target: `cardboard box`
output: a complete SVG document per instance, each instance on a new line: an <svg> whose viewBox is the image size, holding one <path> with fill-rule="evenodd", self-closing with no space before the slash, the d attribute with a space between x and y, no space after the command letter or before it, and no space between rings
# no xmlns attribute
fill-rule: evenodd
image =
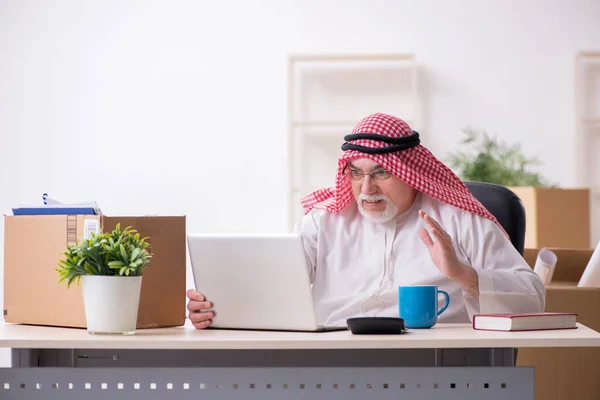
<svg viewBox="0 0 600 400"><path fill-rule="evenodd" d="M590 204L590 189L577 189L546 188L538 187L508 187L522 200L526 213L526 229L525 248L533 248L552 247L556 248L587 249L594 246L591 241Z"/></svg>
<svg viewBox="0 0 600 400"><path fill-rule="evenodd" d="M535 366L535 400L560 400L564 399L595 400L600 398L600 348L521 348L518 353L517 366ZM550 248L557 256L558 260L551 284L547 288L545 310L551 312L573 312L578 314L577 321L595 330L600 332L600 288L580 288L576 286L593 252L593 249L562 249ZM539 249L525 249L524 256L530 266L534 266Z"/></svg>
<svg viewBox="0 0 600 400"><path fill-rule="evenodd" d="M4 317L6 322L42 325L86 328L86 323L81 288L74 282L68 290L66 282L59 283L58 265L66 246L82 239L86 231L92 230L110 232L120 223L122 228L129 226L139 231L142 237L148 237L151 245L147 249L155 255L144 271L137 325L138 329L184 325L185 319L186 263L186 221L184 216L168 217L113 217L94 215L44 215L40 216L5 216L4 271Z"/></svg>

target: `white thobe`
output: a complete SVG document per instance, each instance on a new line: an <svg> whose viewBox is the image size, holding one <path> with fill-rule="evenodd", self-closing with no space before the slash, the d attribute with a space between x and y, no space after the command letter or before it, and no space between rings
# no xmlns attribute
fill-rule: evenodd
<svg viewBox="0 0 600 400"><path fill-rule="evenodd" d="M475 313L540 312L545 308L545 286L498 226L488 219L446 204L420 192L410 209L387 223L372 222L361 215L354 200L337 215L321 209L313 209L300 220L294 230L302 235L307 256L316 314L319 323L327 325L344 325L347 318L361 316L375 316L398 317L398 287L405 285L436 285L450 295L450 306L440 316L437 322L470 322ZM465 292L460 285L443 275L432 261L428 250L419 236L419 228L428 226L418 215L419 208L429 214L451 236L458 261L474 268L478 275L479 297ZM440 295L440 307L445 299Z"/></svg>

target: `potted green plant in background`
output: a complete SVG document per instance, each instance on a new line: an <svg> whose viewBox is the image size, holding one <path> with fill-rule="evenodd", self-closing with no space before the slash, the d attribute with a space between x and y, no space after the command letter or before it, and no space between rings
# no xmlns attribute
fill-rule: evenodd
<svg viewBox="0 0 600 400"><path fill-rule="evenodd" d="M128 227L122 230L118 223L115 230L109 233L92 233L90 238L67 247L57 269L60 282L66 282L68 288L74 282L81 283L88 332L107 334L135 334L143 271L153 258L147 249L149 245L146 238L141 238L138 232Z"/></svg>
<svg viewBox="0 0 600 400"><path fill-rule="evenodd" d="M460 143L461 149L449 155L448 164L462 180L493 183L508 187L521 199L526 212L526 231L525 246L529 248L554 247L573 248L589 248L591 243L590 204L590 188L561 188L551 183L539 173L533 171L532 167L540 162L535 158L529 158L525 156L519 144L508 144L482 131L468 128L463 130L466 136Z"/></svg>
<svg viewBox="0 0 600 400"><path fill-rule="evenodd" d="M548 181L538 173L528 170L529 167L540 163L536 158L527 158L521 151L520 143L509 145L502 141L488 135L485 131L481 132L467 127L463 132L467 135L459 144L464 145L475 145L475 151L460 150L452 154L449 159L449 164L464 181L476 181L493 183L505 186L514 186L545 187L550 185Z"/></svg>

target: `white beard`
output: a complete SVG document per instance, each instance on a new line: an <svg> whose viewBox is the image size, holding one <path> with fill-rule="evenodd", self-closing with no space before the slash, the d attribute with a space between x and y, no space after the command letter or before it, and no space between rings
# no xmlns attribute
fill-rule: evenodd
<svg viewBox="0 0 600 400"><path fill-rule="evenodd" d="M387 196L381 195L366 195L360 192L357 202L359 212L366 218L374 222L383 223L387 222L394 218L398 213L398 207L393 204ZM366 210L363 206L363 201L377 201L382 200L387 204L384 210L379 212L371 211Z"/></svg>

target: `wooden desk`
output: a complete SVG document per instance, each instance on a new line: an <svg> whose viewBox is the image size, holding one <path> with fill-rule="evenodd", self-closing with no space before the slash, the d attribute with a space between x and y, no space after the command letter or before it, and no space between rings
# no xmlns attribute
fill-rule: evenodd
<svg viewBox="0 0 600 400"><path fill-rule="evenodd" d="M210 330L198 331L188 327L164 329L138 330L134 336L89 335L86 330L17 325L0 325L0 346L14 349L13 368L1 370L0 389L13 396L0 398L57 399L133 397L148 399L166 398L265 399L324 398L363 399L367 396L382 399L412 398L419 399L443 397L447 399L534 399L534 375L531 367L514 367L513 347L600 347L600 334L582 325L576 330L519 332L490 332L473 330L469 324L439 324L428 330L412 330L403 335L358 336L346 331L310 333ZM55 368L33 368L39 366Z"/></svg>

